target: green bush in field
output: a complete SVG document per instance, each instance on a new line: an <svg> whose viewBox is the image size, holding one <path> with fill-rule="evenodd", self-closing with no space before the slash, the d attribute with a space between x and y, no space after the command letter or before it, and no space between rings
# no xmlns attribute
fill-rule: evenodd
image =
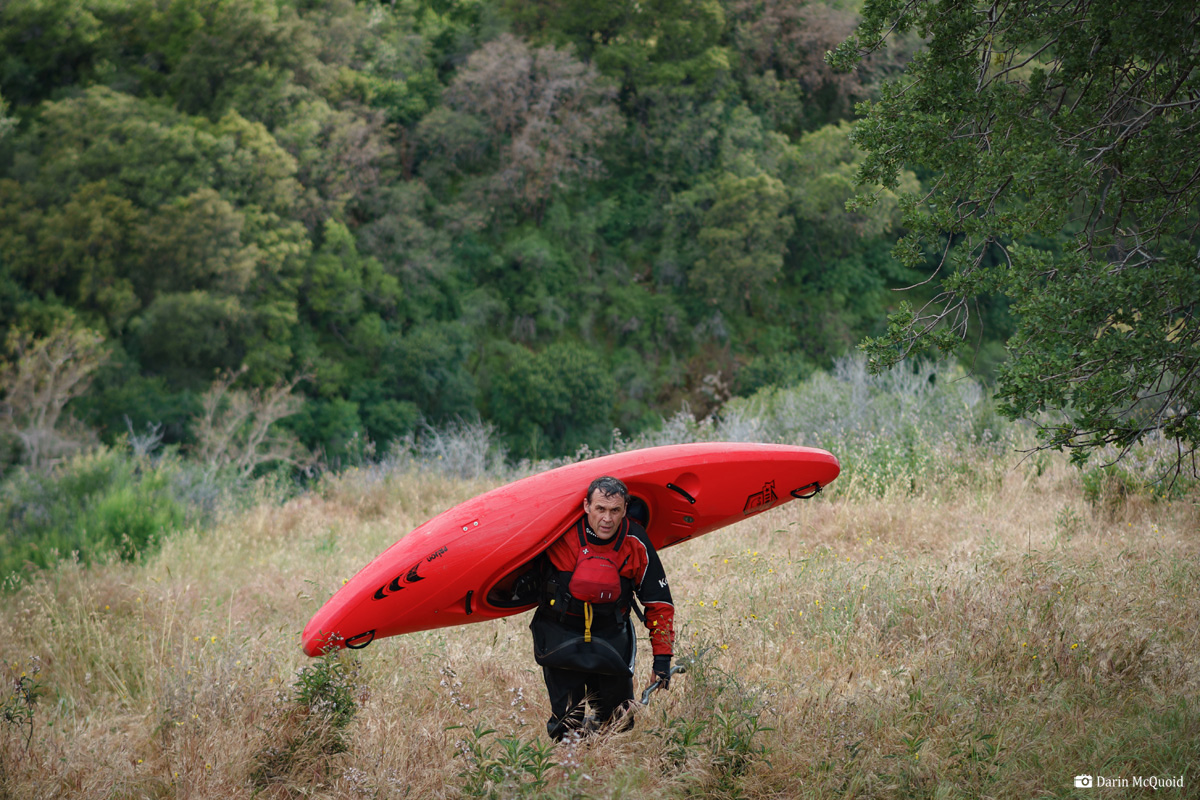
<svg viewBox="0 0 1200 800"><path fill-rule="evenodd" d="M817 372L795 385L764 387L748 398L733 398L711 419L697 421L687 413L668 419L658 431L638 437L635 446L696 441L754 441L816 446L833 452L841 462L844 474L838 483L839 490L878 493L897 487L913 492L949 481L960 483L980 478L1003 449L1012 450L1016 427L997 415L988 391L956 365L924 363L902 365L882 375L870 375L861 355L836 360L832 372Z"/></svg>
<svg viewBox="0 0 1200 800"><path fill-rule="evenodd" d="M90 543L98 550L114 547L123 559L131 559L139 552L154 544L162 534L182 527L186 520L186 509L170 493L167 477L160 469L144 476L136 482L116 486L99 495L86 517L92 527L83 531Z"/></svg>
<svg viewBox="0 0 1200 800"><path fill-rule="evenodd" d="M1198 481L1188 470L1179 468L1175 444L1162 435L1152 435L1117 459L1118 451L1111 446L1097 453L1092 462L1083 467L1081 475L1084 500L1094 507L1101 508L1111 513L1117 511L1130 497L1141 497L1151 500L1179 500L1196 488Z"/></svg>
<svg viewBox="0 0 1200 800"><path fill-rule="evenodd" d="M881 375L869 375L861 355L837 360L831 373L819 371L790 386L766 386L747 398L733 398L712 416L699 419L686 408L662 420L658 427L627 439L615 429L608 446L598 451L583 446L571 457L537 461L525 459L509 468L500 432L487 423L462 421L436 429L427 426L418 437L395 443L390 455L396 465L417 466L468 477L490 477L500 481L596 455L654 446L707 441L759 442L814 446L832 451L841 461L843 474L836 485L838 491L877 494L898 488L906 492L919 492L928 487L969 485L988 478L1001 455L1016 448L1021 428L998 415L988 391L955 364L907 364Z"/></svg>
<svg viewBox="0 0 1200 800"><path fill-rule="evenodd" d="M49 471L22 470L13 472L0 489L0 576L6 577L28 565L44 568L75 552L86 562L113 554L127 561L156 546L161 538L204 517L212 508L211 492L205 491L194 471L172 452L156 458L103 447L91 453L79 455Z"/></svg>

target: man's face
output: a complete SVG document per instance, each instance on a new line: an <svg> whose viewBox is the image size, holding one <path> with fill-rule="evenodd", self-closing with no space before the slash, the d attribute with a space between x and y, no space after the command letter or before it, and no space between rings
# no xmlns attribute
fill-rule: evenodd
<svg viewBox="0 0 1200 800"><path fill-rule="evenodd" d="M596 489L591 499L585 499L584 508L588 523L593 531L603 540L607 540L613 537L617 531L625 515L626 509L625 500L618 494L607 495Z"/></svg>

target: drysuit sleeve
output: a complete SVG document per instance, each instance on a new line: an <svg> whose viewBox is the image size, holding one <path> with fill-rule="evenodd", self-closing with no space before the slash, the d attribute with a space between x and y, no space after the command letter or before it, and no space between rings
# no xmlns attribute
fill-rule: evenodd
<svg viewBox="0 0 1200 800"><path fill-rule="evenodd" d="M670 656L673 652L674 630L674 608L670 588L660 558L644 531L640 530L635 534L646 550L647 565L640 582L636 587L636 594L645 608L645 624L648 630L653 654Z"/></svg>

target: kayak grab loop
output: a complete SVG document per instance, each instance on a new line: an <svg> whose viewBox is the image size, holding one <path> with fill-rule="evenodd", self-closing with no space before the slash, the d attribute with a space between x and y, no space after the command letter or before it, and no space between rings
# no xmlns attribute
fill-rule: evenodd
<svg viewBox="0 0 1200 800"><path fill-rule="evenodd" d="M474 590L469 590L466 595L465 600L465 613L469 616L473 614L473 610L471 604L474 592Z"/></svg>
<svg viewBox="0 0 1200 800"><path fill-rule="evenodd" d="M689 503L694 505L696 501L694 497L682 488L673 483L667 483L666 488L679 494L689 502Z"/></svg>
<svg viewBox="0 0 1200 800"><path fill-rule="evenodd" d="M345 640L345 646L350 649L363 649L372 642L375 637L376 629L371 630L357 635ZM357 644L358 640L363 639L367 637L363 642Z"/></svg>
<svg viewBox="0 0 1200 800"><path fill-rule="evenodd" d="M789 493L796 499L811 499L821 492L822 488L818 482L814 482L793 490Z"/></svg>

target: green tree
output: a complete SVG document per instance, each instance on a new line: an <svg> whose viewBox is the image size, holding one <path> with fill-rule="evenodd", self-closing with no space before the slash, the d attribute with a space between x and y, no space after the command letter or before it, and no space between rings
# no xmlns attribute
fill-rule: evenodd
<svg viewBox="0 0 1200 800"><path fill-rule="evenodd" d="M786 213L788 196L781 180L764 174L743 178L726 174L719 177L712 187L711 201L703 212L697 243L702 253L688 274L689 284L713 305L733 302L748 313L767 304L766 296L782 269L784 248L794 222Z"/></svg>
<svg viewBox="0 0 1200 800"><path fill-rule="evenodd" d="M325 224L322 244L309 260L300 293L313 325L343 339L351 335L355 325L368 314L395 316L403 294L400 285L395 277L384 272L382 266L376 259L360 255L354 238L344 224L329 219Z"/></svg>
<svg viewBox="0 0 1200 800"><path fill-rule="evenodd" d="M854 102L867 96L860 73L835 73L824 62L824 54L852 32L856 21L855 10L843 3L800 0L727 0L730 32L737 59L738 76L751 105L778 129L795 136L814 123L828 122L850 116Z"/></svg>
<svg viewBox="0 0 1200 800"><path fill-rule="evenodd" d="M408 325L414 320L453 319L458 316L459 294L464 291L459 253L473 247L483 213L459 203L439 204L421 180L397 181L380 193L374 219L355 230L357 244L361 252L378 260L387 274L395 277L403 288L404 300L399 312Z"/></svg>
<svg viewBox="0 0 1200 800"><path fill-rule="evenodd" d="M390 391L383 376L392 366L380 366L400 335L402 291L398 279L386 273L378 260L360 254L352 233L343 224L329 219L323 227L323 241L305 266L299 292L301 324L292 339L298 361L310 369L313 401L293 423L309 446L323 446L327 457L344 457L355 433L383 444L411 430L420 419L415 404L397 398L395 385Z"/></svg>
<svg viewBox="0 0 1200 800"><path fill-rule="evenodd" d="M214 291L224 294L244 293L255 276L260 251L254 243L245 241L246 221L237 208L212 188L205 188L163 204L143 225L141 247L143 263L138 267L139 294L144 301L151 301L159 292L192 289Z"/></svg>
<svg viewBox="0 0 1200 800"><path fill-rule="evenodd" d="M851 124L844 122L803 134L797 143L795 163L788 182L797 221L796 234L791 238L785 271L790 284L788 306L794 316L796 333L808 355L826 362L840 355L867 334L880 332L886 312L895 305L893 287L910 285L920 280L919 274L901 266L887 255L899 234L901 218L897 194L920 190L915 175L908 171L899 175L896 191L877 186L874 204L849 210L845 207L859 189L854 179L866 155L850 141Z"/></svg>
<svg viewBox="0 0 1200 800"><path fill-rule="evenodd" d="M765 129L761 121L742 104L719 116L719 128L710 132L713 170L691 179L689 188L675 194L666 209L670 218L665 240L664 262L678 261L675 268L685 275L689 293L711 306L720 306L727 312L749 316L774 308L769 290L779 278L788 239L794 227L789 194L784 181L794 169L795 152L785 136ZM724 105L718 101L709 107L715 109Z"/></svg>
<svg viewBox="0 0 1200 800"><path fill-rule="evenodd" d="M293 372L289 342L296 326L297 275L311 247L305 229L295 217L302 185L296 180L297 162L264 127L231 111L215 122L102 87L93 87L73 97L40 105L35 126L16 138L18 153L10 173L15 179L0 182L0 253L12 274L38 297L66 302L138 356L144 369L169 377L177 387L206 385L214 371L248 364L253 385L268 385Z"/></svg>
<svg viewBox="0 0 1200 800"><path fill-rule="evenodd" d="M171 4L166 21L171 35L162 51L167 63L169 89L179 108L187 113L217 118L245 102L247 95L262 95L279 84L315 82L321 76L310 74L324 66L316 57L319 44L313 30L300 21L293 4L258 0L193 0Z"/></svg>
<svg viewBox="0 0 1200 800"><path fill-rule="evenodd" d="M110 342L111 358L95 371L93 380L86 394L72 401L71 409L83 423L96 431L102 442L112 447L121 447L121 441L132 433L139 434L156 427L165 445L176 444L188 440L190 419L199 412L198 393L173 389L163 375L147 375L138 361L116 342Z"/></svg>
<svg viewBox="0 0 1200 800"><path fill-rule="evenodd" d="M187 292L165 292L159 295L135 321L131 327L137 354L142 367L154 373L164 375L178 384L193 385L215 370L235 368L246 354L245 335L251 321L244 305L238 297L217 295L201 290Z"/></svg>
<svg viewBox="0 0 1200 800"><path fill-rule="evenodd" d="M618 78L627 94L657 85L685 85L704 86L729 67L729 52L721 43L725 25L725 12L719 0L619 0L599 4L590 0L527 0L519 3L510 1L509 7L521 30L546 37L559 44L573 44L585 60L594 61L603 73Z"/></svg>
<svg viewBox="0 0 1200 800"><path fill-rule="evenodd" d="M535 354L519 346L508 347L492 378L490 397L491 417L510 438L518 455L540 457L557 454L609 432L611 428L611 415L616 399L616 387L611 374L595 353L574 342L560 341Z"/></svg>
<svg viewBox="0 0 1200 800"><path fill-rule="evenodd" d="M475 380L466 367L472 343L465 327L455 322L431 322L417 326L403 334L389 337L377 368L377 375L385 387L389 399L411 403L424 412L432 421L440 423L458 417L473 416L476 391ZM403 409L397 408L396 414L404 414Z"/></svg>
<svg viewBox="0 0 1200 800"><path fill-rule="evenodd" d="M122 332L128 320L141 306L134 286L144 213L128 200L114 195L105 181L83 185L61 205L42 210L22 197L22 186L6 180L0 187L0 220L12 221L8 232L0 235L0 246L13 270L27 288L41 296L55 296L82 312L103 321L102 327L115 334Z"/></svg>
<svg viewBox="0 0 1200 800"><path fill-rule="evenodd" d="M1193 455L1200 441L1200 242L1200 164L1193 154L1200 151L1200 12L1194 2L1169 0L1148 6L1112 0L1036 2L1025 0L998 6L928 0L889 0L866 5L863 24L831 59L842 69L886 45L891 31L919 30L929 42L900 80L886 85L878 101L867 104L854 140L869 153L860 175L863 182L895 188L904 165L919 166L935 173L927 196L906 198L904 219L913 232L898 245L897 255L915 267L932 254L941 278L941 295L920 310L907 308L892 317L887 334L864 343L878 368L934 345L947 353L960 347L974 299L994 291L1008 295L1017 324L999 380L999 394L1009 415L1041 420L1044 446L1070 449L1078 460L1109 444L1123 454L1155 431L1177 444L1176 468Z"/></svg>
<svg viewBox="0 0 1200 800"><path fill-rule="evenodd" d="M296 163L261 124L250 122L233 111L216 122L197 117L189 117L157 103L143 100L103 87L93 87L78 95L39 106L38 124L16 142L21 154L15 161L12 173L42 205L62 203L82 185L107 179L113 192L144 208L153 208L177 198L211 186L236 205L252 204L272 213L288 213L301 190L295 179Z"/></svg>
<svg viewBox="0 0 1200 800"><path fill-rule="evenodd" d="M15 126L15 120L8 115L9 106L2 93L0 93L0 144L5 138Z"/></svg>
<svg viewBox="0 0 1200 800"><path fill-rule="evenodd" d="M921 187L914 174L908 170L897 172L895 188L872 187L874 201L847 209L847 204L854 199L857 191L856 177L866 156L852 141L852 124L843 121L803 135L797 144L796 168L790 187L794 194L798 216L821 228L821 241L813 244L827 256L841 255L855 248L859 240L887 235L900 229L899 195L917 193Z"/></svg>
<svg viewBox="0 0 1200 800"><path fill-rule="evenodd" d="M446 92L447 103L456 111L482 118L489 133L497 169L488 184L488 193L504 207L515 202L519 209L539 220L548 200L570 182L595 176L600 165L594 151L617 124L614 90L592 67L549 45L532 50L518 38L506 33L473 53Z"/></svg>
<svg viewBox="0 0 1200 800"><path fill-rule="evenodd" d="M93 64L103 45L106 31L90 2L47 2L43 0L9 0L0 6L0 63L0 81L8 98L19 106L34 103L46 97L51 88L74 84L90 72Z"/></svg>

